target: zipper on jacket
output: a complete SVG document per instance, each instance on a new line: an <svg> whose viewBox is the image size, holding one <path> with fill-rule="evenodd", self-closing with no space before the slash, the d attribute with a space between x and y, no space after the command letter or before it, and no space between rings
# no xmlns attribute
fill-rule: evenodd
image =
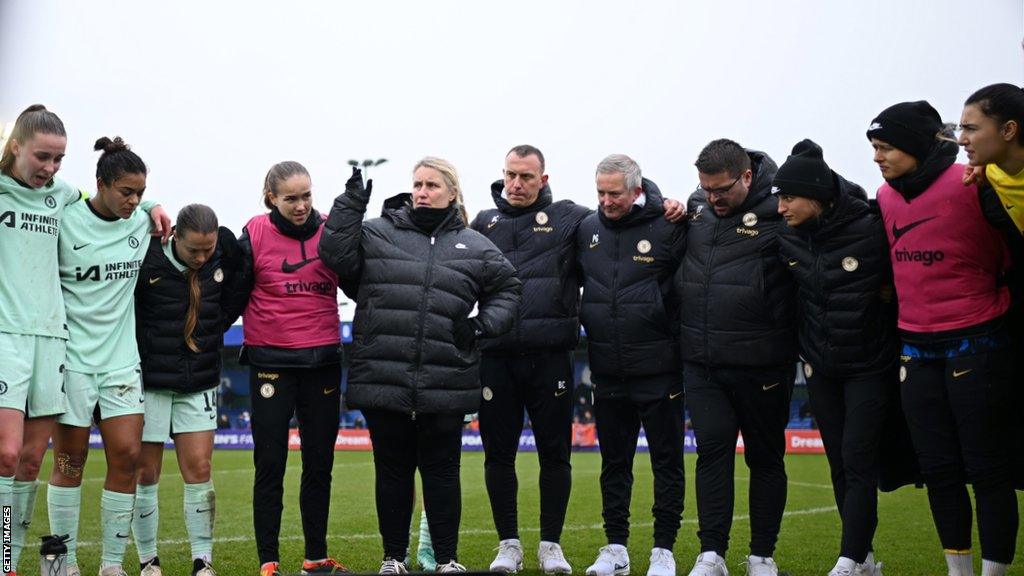
<svg viewBox="0 0 1024 576"><path fill-rule="evenodd" d="M721 220L716 218L711 241L710 247L703 277L704 282L703 291L704 300L703 305L703 327L702 331L704 340L703 356L706 363L710 364L711 360L709 350L708 324L708 320L710 313L708 309L711 271L714 253L717 245L719 225Z"/></svg>
<svg viewBox="0 0 1024 576"><path fill-rule="evenodd" d="M432 275L432 265L434 257L434 248L436 241L436 236L430 236L430 249L428 253L427 267L423 291L421 297L420 307L418 319L418 329L416 343L416 369L413 382L412 393L412 407L411 416L414 421L416 414L415 407L417 406L418 394L418 383L422 367L422 349L425 319L426 315L426 302Z"/></svg>
<svg viewBox="0 0 1024 576"><path fill-rule="evenodd" d="M828 318L829 314L828 305L828 294L825 290L825 274L821 260L821 253L814 244L813 238L809 237L808 242L809 248L815 259L814 268L814 274L817 285L817 292L822 298L822 313L820 318L822 330L825 340L825 345L822 351L822 360L824 364L828 364L824 357L828 356L831 348L831 339L830 332L828 328Z"/></svg>
<svg viewBox="0 0 1024 576"><path fill-rule="evenodd" d="M618 328L617 285L617 280L619 265L619 249L620 233L617 231L613 231L614 242L613 247L612 272L611 295L612 300L611 305L612 319L616 353L619 374L620 378L623 376L623 370L621 349L622 351L620 332Z"/></svg>
<svg viewBox="0 0 1024 576"><path fill-rule="evenodd" d="M518 257L518 238L520 217L512 218L513 226L513 248L512 252L514 257L512 261L513 268L518 271L519 270ZM519 348L522 342L522 320L523 316L521 311L517 311L518 318L516 319L515 326L515 341L514 341L516 348Z"/></svg>

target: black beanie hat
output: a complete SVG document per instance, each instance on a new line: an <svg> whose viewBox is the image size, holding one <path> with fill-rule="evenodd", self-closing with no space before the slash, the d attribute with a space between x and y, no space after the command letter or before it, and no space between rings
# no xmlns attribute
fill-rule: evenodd
<svg viewBox="0 0 1024 576"><path fill-rule="evenodd" d="M774 177L772 190L773 194L803 197L820 201L828 201L833 199L837 191L832 171L823 159L823 152L821 147L811 140L805 139L795 145L792 149L792 153L778 169Z"/></svg>
<svg viewBox="0 0 1024 576"><path fill-rule="evenodd" d="M944 127L940 115L927 101L898 103L885 109L873 120L867 132L868 139L876 138L893 146L913 156L920 162L925 160L935 143L937 134Z"/></svg>

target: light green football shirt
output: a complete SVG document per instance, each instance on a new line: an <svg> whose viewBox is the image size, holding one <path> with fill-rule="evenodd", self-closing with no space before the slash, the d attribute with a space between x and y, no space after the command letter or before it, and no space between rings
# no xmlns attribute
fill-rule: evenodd
<svg viewBox="0 0 1024 576"><path fill-rule="evenodd" d="M0 332L61 338L68 338L63 298L58 273L58 237L66 205L85 204L77 201L85 194L61 180L55 178L53 185L35 189L24 186L13 178L0 173L0 266L4 270L0 275Z"/></svg>
<svg viewBox="0 0 1024 576"><path fill-rule="evenodd" d="M129 219L106 219L95 212L87 200L69 206L65 211L59 238L59 266L69 331L67 350L67 366L69 370L85 373L104 373L135 365L139 362L135 331L134 290L139 271L150 241L151 219L143 209L137 209Z"/></svg>
<svg viewBox="0 0 1024 576"><path fill-rule="evenodd" d="M176 269L180 272L186 272L187 268L177 257L174 251L174 240L173 235L168 242L162 246L163 251L165 256Z"/></svg>

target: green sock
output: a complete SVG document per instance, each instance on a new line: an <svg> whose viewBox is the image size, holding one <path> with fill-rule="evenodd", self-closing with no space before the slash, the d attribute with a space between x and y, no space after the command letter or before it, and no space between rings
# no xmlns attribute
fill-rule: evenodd
<svg viewBox="0 0 1024 576"><path fill-rule="evenodd" d="M13 486L14 480L13 476L11 477L0 476L0 506L13 506Z"/></svg>
<svg viewBox="0 0 1024 576"><path fill-rule="evenodd" d="M141 564L145 564L157 556L157 537L159 517L158 498L158 484L146 485L139 484L136 491L135 506L132 522L132 530L139 558Z"/></svg>
<svg viewBox="0 0 1024 576"><path fill-rule="evenodd" d="M436 568L436 564L426 512L422 510L420 521L418 546L417 547L417 560L422 570L427 571L434 571Z"/></svg>
<svg viewBox="0 0 1024 576"><path fill-rule="evenodd" d="M202 559L212 563L212 543L215 515L215 492L211 480L201 483L184 485L184 519L191 546L192 555L193 559Z"/></svg>
<svg viewBox="0 0 1024 576"><path fill-rule="evenodd" d="M12 527L11 548L12 568L17 569L20 554L23 548L26 534L32 520L38 487L38 483L34 481L22 481L14 480L12 487L13 502L12 517Z"/></svg>
<svg viewBox="0 0 1024 576"><path fill-rule="evenodd" d="M48 485L47 496L47 505L50 530L53 534L62 535L67 534L71 536L66 544L68 550L66 560L67 566L77 566L77 537L80 512L81 492L81 487L61 487Z"/></svg>
<svg viewBox="0 0 1024 576"><path fill-rule="evenodd" d="M110 566L122 565L125 552L130 536L135 499L135 493L128 494L115 492L104 489L101 498L102 547L101 562L101 569Z"/></svg>

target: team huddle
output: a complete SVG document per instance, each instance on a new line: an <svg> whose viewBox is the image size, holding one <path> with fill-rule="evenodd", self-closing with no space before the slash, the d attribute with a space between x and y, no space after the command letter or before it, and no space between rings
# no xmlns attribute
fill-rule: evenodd
<svg viewBox="0 0 1024 576"><path fill-rule="evenodd" d="M831 576L881 576L873 550L879 492L923 482L951 576L973 575L972 522L977 517L983 576L1001 576L1013 560L1019 523L1016 490L1024 488L1024 469L1014 424L1024 392L1014 385L1020 347L1024 205L1024 89L996 83L967 98L957 132L925 101L897 103L873 118L866 133L884 181L873 198L829 167L819 144L803 139L782 164L726 138L707 143L695 161L700 184L685 203L667 198L628 155L610 154L596 167L597 211L552 197L542 151L526 144L512 148L491 191L495 206L469 219L454 166L430 156L414 165L412 191L386 199L380 217L365 218L373 187L356 168L326 217L313 209L311 176L300 163L283 161L269 169L261 195L267 211L250 219L237 238L206 205L190 204L172 219L145 195L148 167L120 138L97 140L96 193L91 196L56 178L67 145L64 124L41 104L22 112L0 158L0 260L21 263L0 285L0 504L13 511L10 575L17 569L39 485L38 474L51 440L53 464L46 492L49 532L67 538L61 574L81 575L77 552L82 483L92 425L100 429L107 468L100 505L102 542L99 576L123 576L128 539L135 539L141 576L160 576L158 487L164 442L172 438L184 486L183 507L195 576L213 576L214 487L210 476L224 332L241 317L245 336L240 360L249 367L254 449L253 522L261 576L281 576L279 547L290 420L299 420L302 471L299 501L305 550L301 574L339 574L349 570L328 554L327 525L343 366L337 298L339 288L356 303L344 399L364 415L372 442L382 575L424 570L465 572L457 553L461 510L460 461L464 415L477 412L485 454L485 480L499 545L489 570L514 573L526 565L519 535L515 461L526 414L533 430L540 464L540 536L536 568L550 575L574 570L560 544L572 482L573 350L585 328L601 462L601 502L606 542L585 572L591 576L627 576L633 462L641 426L646 434L654 478L653 531L648 576L673 576L684 498L683 442L686 412L697 440L696 486L700 550L689 576L725 576L734 505L735 449L740 434L750 478L748 575L777 576L774 554L786 502L785 433L799 360L829 464L843 534ZM415 559L409 549L417 470L421 478L424 515ZM962 145L970 165L955 163Z"/></svg>

